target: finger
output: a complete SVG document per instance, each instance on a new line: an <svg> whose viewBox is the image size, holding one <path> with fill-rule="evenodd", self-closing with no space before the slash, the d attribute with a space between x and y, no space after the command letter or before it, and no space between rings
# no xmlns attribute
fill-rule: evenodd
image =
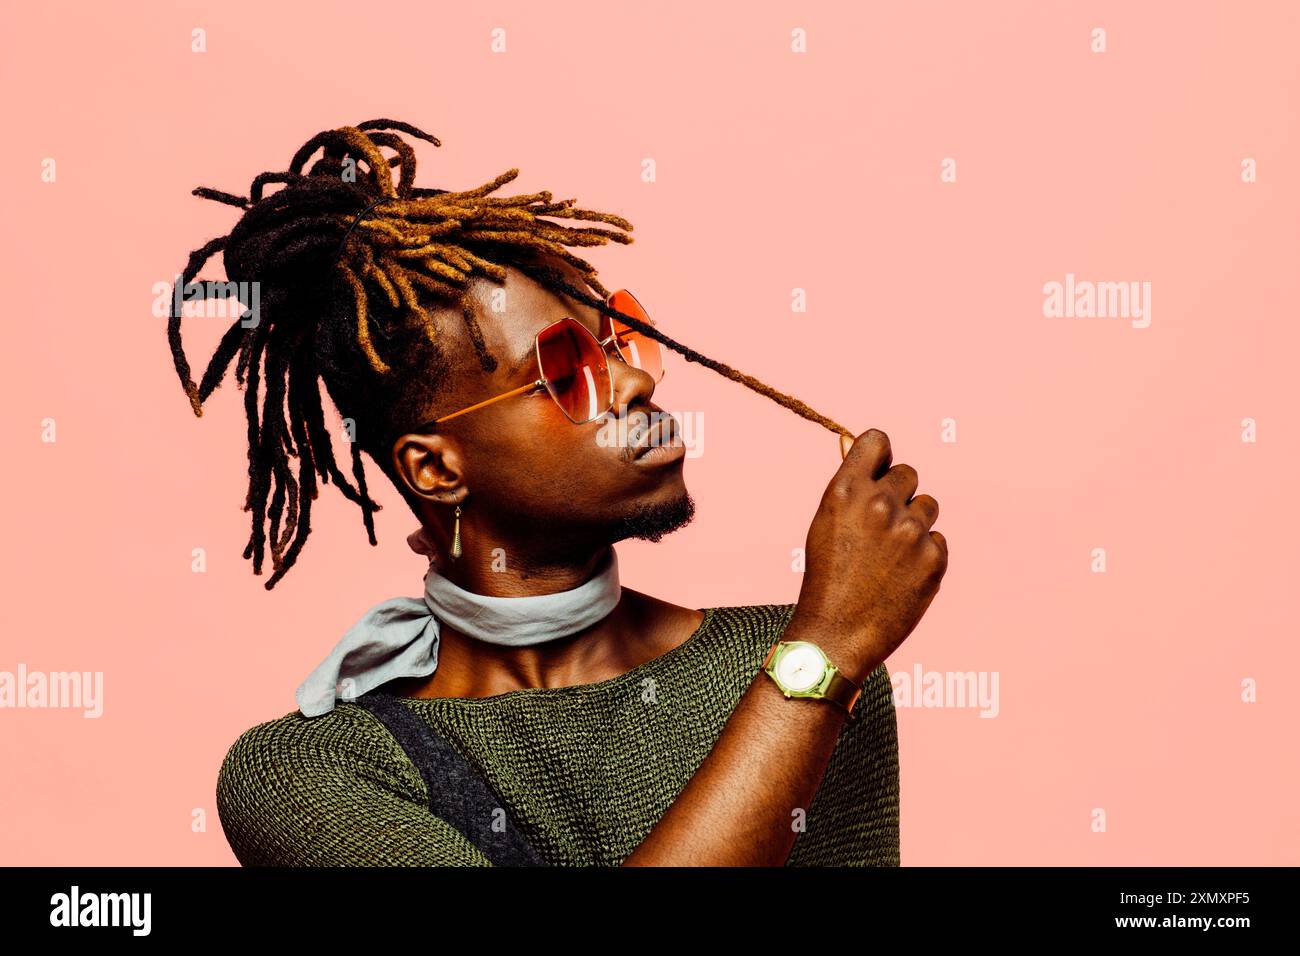
<svg viewBox="0 0 1300 956"><path fill-rule="evenodd" d="M883 431L873 428L864 432L855 439L852 446L844 457L841 470L848 469L858 474L866 473L874 480L887 470L892 459L892 452L888 437Z"/></svg>
<svg viewBox="0 0 1300 956"><path fill-rule="evenodd" d="M922 494L914 497L907 506L909 510L913 512L917 518L923 522L927 529L931 528L937 519L939 511L938 501L928 494Z"/></svg>
<svg viewBox="0 0 1300 956"><path fill-rule="evenodd" d="M946 561L948 554L948 547L946 539L942 533L937 531L929 531L931 536L942 549Z"/></svg>
<svg viewBox="0 0 1300 956"><path fill-rule="evenodd" d="M900 463L891 468L880 481L881 485L891 490L904 505L909 505L918 485L919 476L913 467L904 463Z"/></svg>

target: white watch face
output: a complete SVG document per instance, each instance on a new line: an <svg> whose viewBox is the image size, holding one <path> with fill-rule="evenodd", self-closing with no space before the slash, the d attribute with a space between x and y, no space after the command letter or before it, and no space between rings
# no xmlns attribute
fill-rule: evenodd
<svg viewBox="0 0 1300 956"><path fill-rule="evenodd" d="M805 646L796 646L786 651L779 660L775 669L780 681L790 690L802 691L812 689L820 683L825 675L826 664L821 654L815 647Z"/></svg>

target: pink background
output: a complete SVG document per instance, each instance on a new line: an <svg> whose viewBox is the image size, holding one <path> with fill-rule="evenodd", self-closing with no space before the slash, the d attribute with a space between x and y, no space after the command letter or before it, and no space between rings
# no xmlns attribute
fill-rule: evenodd
<svg viewBox="0 0 1300 956"><path fill-rule="evenodd" d="M952 559L942 591L889 669L998 672L1000 713L900 707L903 864L1300 864L1300 777L1293 584L1300 438L1294 370L1300 253L1300 7L1292 3L859 4L745 3L391 5L152 2L119 9L61 2L8 8L0 64L7 100L2 261L11 311L2 358L7 538L0 669L103 671L104 716L90 721L74 710L0 710L0 862L14 864L233 864L214 807L216 768L242 730L293 710L295 686L367 606L419 590L423 565L402 540L414 521L373 466L380 548L368 547L357 507L325 488L298 566L269 594L244 560L245 416L232 378L195 419L177 381L151 287L180 271L190 251L233 227L239 211L189 195L198 184L240 194L319 131L376 117L401 118L441 137L442 149L418 142L418 185L468 189L519 165L510 195L544 189L629 218L637 243L589 252L607 285L634 288L670 335L794 394L857 431L879 426L938 501ZM801 581L790 560L840 459L835 435L704 369L675 360L654 399L668 410L704 413L705 451L685 466L700 516L665 542L620 545L625 583L691 607L794 601ZM1044 318L1042 286L1066 277L1152 283L1152 321ZM202 370L224 324L193 319L184 325L190 361ZM790 52L791 28L807 29L808 53ZM192 548L207 549L208 573L191 573ZM489 52L492 28L506 29L507 53ZM191 53L191 28L206 29L208 52ZM807 289L808 313L791 313L793 288ZM1106 28L1107 52L1090 52L1092 28ZM957 160L957 183L939 181L944 157ZM1243 158L1258 161L1258 183L1241 182ZM642 158L657 160L658 182L641 182ZM1241 702L1242 679L1257 681L1258 703ZM40 181L43 159L57 160L57 183ZM1243 418L1258 422L1258 442L1241 441ZM1096 547L1107 549L1107 573L1089 569ZM40 441L44 418L57 421L57 443ZM1092 808L1106 810L1107 832L1091 831ZM200 276L223 279L218 258Z"/></svg>

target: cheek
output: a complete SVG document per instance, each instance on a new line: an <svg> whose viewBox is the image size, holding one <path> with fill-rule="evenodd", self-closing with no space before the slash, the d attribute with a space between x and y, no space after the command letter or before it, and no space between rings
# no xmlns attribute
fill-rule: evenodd
<svg viewBox="0 0 1300 956"><path fill-rule="evenodd" d="M532 470L554 476L609 466L618 459L618 449L607 447L601 438L611 430L601 428L602 421L574 425L545 393L535 393L518 409L518 413L511 421L512 432L507 438L513 454Z"/></svg>
<svg viewBox="0 0 1300 956"><path fill-rule="evenodd" d="M519 480L534 485L544 482L546 487L567 495L576 491L588 494L604 490L613 483L617 483L624 468L619 457L620 449L601 445L596 425L574 426L566 420L563 426L540 432L530 439L527 474L519 476Z"/></svg>
<svg viewBox="0 0 1300 956"><path fill-rule="evenodd" d="M509 430L486 437L480 449L484 459L491 463L485 470L478 470L476 483L480 493L489 493L506 509L528 512L572 508L581 500L598 499L615 491L627 474L618 449L601 444L599 422L576 427L546 398L549 408L524 408L507 426Z"/></svg>

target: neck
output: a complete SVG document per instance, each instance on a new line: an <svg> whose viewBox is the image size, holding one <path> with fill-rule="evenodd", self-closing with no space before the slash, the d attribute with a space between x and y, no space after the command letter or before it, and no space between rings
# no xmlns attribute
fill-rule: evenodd
<svg viewBox="0 0 1300 956"><path fill-rule="evenodd" d="M483 698L527 688L551 688L587 684L617 676L675 647L696 630L703 616L699 611L679 607L622 586L618 604L604 618L563 638L535 645L509 646L491 643L461 633L448 624L441 627L439 664L433 676L395 681L392 691L401 696L424 698L450 697ZM472 537L462 530L462 556L449 558L451 532L434 521L424 522L424 535L437 550L437 573L464 590L492 597L526 597L576 589L598 573L611 543L590 544L578 550L572 538L560 542L567 547L556 549L557 536L551 535L548 545L505 543L476 529Z"/></svg>
<svg viewBox="0 0 1300 956"><path fill-rule="evenodd" d="M619 604L604 619L565 638L533 646L517 647L489 644L464 635L447 626L441 628L439 663L436 673L407 692L410 697L486 697L526 688L553 688L589 683L617 675L656 655L654 648L646 650L643 608L637 594L624 588Z"/></svg>
<svg viewBox="0 0 1300 956"><path fill-rule="evenodd" d="M570 528L568 535L546 530L529 537L516 534L503 535L497 527L485 527L481 515L475 520L461 519L462 554L454 559L450 555L453 534L451 523L427 518L421 521L425 536L434 543L437 553L436 568L441 575L464 590L492 597L525 597L571 590L591 579L604 561L611 543L608 538L596 540L586 536L577 537Z"/></svg>
<svg viewBox="0 0 1300 956"><path fill-rule="evenodd" d="M440 574L464 590L495 597L521 597L548 594L574 589L592 578L607 557L608 545L576 555L547 554L501 545L477 546L464 542L461 557L450 558L450 542L439 542L439 556L435 566Z"/></svg>
<svg viewBox="0 0 1300 956"><path fill-rule="evenodd" d="M625 589L619 588L615 607L599 620L564 637L535 644L505 645L456 629L458 611L441 619L439 662L434 676L402 682L396 692L407 697L483 697L523 688L544 688L591 682L610 659L637 647L637 638L628 636L638 625L633 601L624 600ZM467 535L462 535L463 552L458 558L450 558L450 533L436 524L424 523L422 534L426 541L411 544L427 556L430 542L437 554L430 572L459 589L478 595L505 599L537 597L575 590L605 571L612 556L609 543L574 553L558 554L557 549L505 544L476 530L473 547Z"/></svg>

